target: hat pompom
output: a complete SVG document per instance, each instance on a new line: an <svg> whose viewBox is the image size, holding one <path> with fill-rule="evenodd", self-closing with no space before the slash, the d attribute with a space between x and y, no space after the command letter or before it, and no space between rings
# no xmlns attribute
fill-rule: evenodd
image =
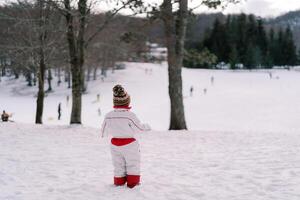
<svg viewBox="0 0 300 200"><path fill-rule="evenodd" d="M117 97L122 97L126 95L126 94L123 87L120 85L116 85L115 87L114 85L113 91L113 95Z"/></svg>

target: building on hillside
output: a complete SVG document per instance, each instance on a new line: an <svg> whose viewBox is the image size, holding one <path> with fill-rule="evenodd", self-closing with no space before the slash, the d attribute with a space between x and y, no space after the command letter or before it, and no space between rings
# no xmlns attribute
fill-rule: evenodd
<svg viewBox="0 0 300 200"><path fill-rule="evenodd" d="M167 48L165 47L160 46L159 44L155 43L146 42L147 50L147 52L145 52L144 56L146 60L146 61L151 62L159 62L166 61L167 59Z"/></svg>

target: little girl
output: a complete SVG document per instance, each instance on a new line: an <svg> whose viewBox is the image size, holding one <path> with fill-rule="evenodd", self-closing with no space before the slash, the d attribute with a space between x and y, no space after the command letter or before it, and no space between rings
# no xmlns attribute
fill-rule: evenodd
<svg viewBox="0 0 300 200"><path fill-rule="evenodd" d="M139 144L134 137L135 134L144 131L150 131L150 126L141 123L134 113L130 111L131 107L129 107L130 103L130 97L121 85L116 85L113 89L113 98L114 110L106 114L102 127L101 131L102 133L102 137L108 135L112 136L111 143L111 151L114 169L114 185L119 186L124 185L127 181L127 187L132 188L139 184L140 180L140 155Z"/></svg>

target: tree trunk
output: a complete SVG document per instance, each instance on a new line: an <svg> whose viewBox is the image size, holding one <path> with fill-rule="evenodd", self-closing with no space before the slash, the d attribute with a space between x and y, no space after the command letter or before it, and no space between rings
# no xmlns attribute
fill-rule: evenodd
<svg viewBox="0 0 300 200"><path fill-rule="evenodd" d="M57 85L60 86L61 82L62 82L61 79L61 68L59 65L57 73L58 79Z"/></svg>
<svg viewBox="0 0 300 200"><path fill-rule="evenodd" d="M72 77L72 105L71 118L70 123L73 124L81 124L81 97L82 93L81 88L80 67L78 65L78 59L76 47L76 40L74 31L73 18L71 11L70 0L64 0L64 4L67 11L66 15L65 15L67 23L67 36L69 51L70 58L70 62Z"/></svg>
<svg viewBox="0 0 300 200"><path fill-rule="evenodd" d="M69 76L68 78L69 74L69 67L65 67L64 72L64 82L68 82Z"/></svg>
<svg viewBox="0 0 300 200"><path fill-rule="evenodd" d="M87 67L87 71L86 80L87 82L90 81L91 67L89 66Z"/></svg>
<svg viewBox="0 0 300 200"><path fill-rule="evenodd" d="M39 2L39 6L40 18L41 18L39 22L40 32L39 38L40 46L39 53L40 59L39 63L38 76L38 90L37 103L36 116L35 123L38 124L42 124L42 120L44 104L44 94L45 96L44 87L44 83L46 67L45 63L44 46L44 42L46 38L46 30L44 26L45 25L45 21L47 21L44 15L44 0L40 0Z"/></svg>
<svg viewBox="0 0 300 200"><path fill-rule="evenodd" d="M1 76L6 76L6 60L5 59L1 59L1 63L0 63L2 67L2 69L1 72L2 70Z"/></svg>
<svg viewBox="0 0 300 200"><path fill-rule="evenodd" d="M27 76L26 80L27 78L27 86L31 87L32 85L32 74L30 70L28 70L27 73L26 77Z"/></svg>
<svg viewBox="0 0 300 200"><path fill-rule="evenodd" d="M19 74L18 70L14 69L13 72L15 76L15 79L18 79L19 78Z"/></svg>
<svg viewBox="0 0 300 200"><path fill-rule="evenodd" d="M44 93L45 95L44 88L44 84L45 70L46 68L44 60L44 55L43 50L41 50L40 55L41 56L39 65L38 82L38 90L37 103L36 118L35 123L38 124L42 124L43 109L44 105Z"/></svg>
<svg viewBox="0 0 300 200"><path fill-rule="evenodd" d="M71 76L70 67L68 66L69 67L65 67L65 71L64 74L65 78L65 82L67 82L68 86L68 88L71 88Z"/></svg>
<svg viewBox="0 0 300 200"><path fill-rule="evenodd" d="M96 80L97 78L97 67L95 65L93 73L93 80Z"/></svg>
<svg viewBox="0 0 300 200"><path fill-rule="evenodd" d="M47 91L49 92L52 91L52 73L50 67L48 70L48 75L47 79L48 83L48 87Z"/></svg>
<svg viewBox="0 0 300 200"><path fill-rule="evenodd" d="M71 70L72 72L72 106L71 119L70 123L73 124L81 124L81 115L82 97L82 82L80 68L76 65L72 64Z"/></svg>
<svg viewBox="0 0 300 200"><path fill-rule="evenodd" d="M180 0L180 9L177 21L174 17L172 10L172 4L171 0L164 0L164 2L162 5L162 15L164 23L165 29L165 36L168 52L168 64L169 86L169 93L171 105L170 123L169 130L176 130L187 129L185 120L183 100L182 89L182 81L181 70L183 58L183 52L186 22L187 10L187 0Z"/></svg>
<svg viewBox="0 0 300 200"><path fill-rule="evenodd" d="M69 69L68 74L68 81L67 79L68 84L68 88L71 88L71 73Z"/></svg>
<svg viewBox="0 0 300 200"><path fill-rule="evenodd" d="M87 4L87 0L78 0L78 10L80 15L79 20L79 29L77 38L74 29L74 18L72 14L72 8L71 10L70 0L64 0L64 6L67 11L65 15L67 24L67 37L69 49L71 69L72 75L72 107L70 124L81 124L82 99L83 84L84 76L83 70L84 60L84 49L85 51L84 42L84 37L86 25L86 16L88 13Z"/></svg>
<svg viewBox="0 0 300 200"><path fill-rule="evenodd" d="M1 76L3 77L6 76L6 70L5 66L2 66L2 72Z"/></svg>
<svg viewBox="0 0 300 200"><path fill-rule="evenodd" d="M33 85L36 86L37 78L37 74L35 70L33 74L34 75L33 80Z"/></svg>

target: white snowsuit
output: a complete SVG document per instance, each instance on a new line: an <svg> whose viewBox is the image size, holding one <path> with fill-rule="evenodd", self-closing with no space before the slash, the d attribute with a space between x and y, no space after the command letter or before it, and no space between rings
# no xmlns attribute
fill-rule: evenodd
<svg viewBox="0 0 300 200"><path fill-rule="evenodd" d="M103 122L101 131L102 133L102 137L107 136L112 136L112 138L121 139L126 139L126 138L135 140L128 144L122 145L118 145L111 144L111 149L112 159L114 167L114 177L125 177L128 175L140 175L140 155L139 144L134 138L135 134L140 133L144 131L150 130L149 126L142 124L133 112L128 109L119 108L107 113Z"/></svg>

